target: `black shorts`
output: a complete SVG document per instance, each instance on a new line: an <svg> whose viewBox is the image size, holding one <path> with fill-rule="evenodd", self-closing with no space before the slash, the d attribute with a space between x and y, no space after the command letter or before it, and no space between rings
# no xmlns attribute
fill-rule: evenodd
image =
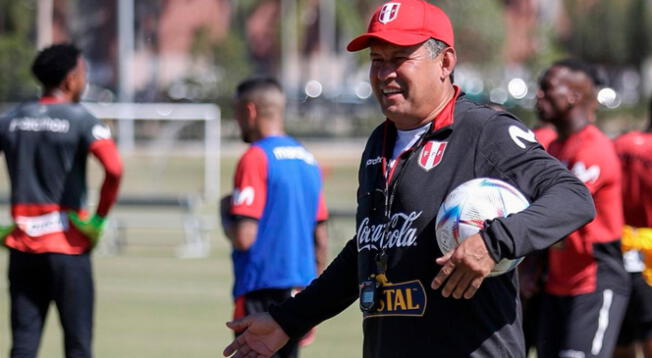
<svg viewBox="0 0 652 358"><path fill-rule="evenodd" d="M262 312L267 312L272 305L279 304L292 296L295 289L265 289L250 292L236 299L236 305L234 318L238 318L255 313ZM272 358L297 358L299 349L299 340L290 340L284 347L275 354Z"/></svg>
<svg viewBox="0 0 652 358"><path fill-rule="evenodd" d="M542 297L542 302L537 343L537 353L538 358L612 357L613 351L616 345L619 329L627 307L628 296L624 293L608 289L603 289L592 293L574 296L558 296L546 294Z"/></svg>
<svg viewBox="0 0 652 358"><path fill-rule="evenodd" d="M638 273L630 273L632 285L631 289L630 298L625 317L623 321L620 334L618 340L618 345L626 346L636 341L642 341L652 337L652 286L648 285L640 272Z"/></svg>
<svg viewBox="0 0 652 358"><path fill-rule="evenodd" d="M10 253L8 274L11 305L12 346L10 357L36 357L48 311L52 301L56 305L63 332L66 357L92 357L91 347L93 330L94 288L90 254L71 255L55 253L31 254L12 249Z"/></svg>

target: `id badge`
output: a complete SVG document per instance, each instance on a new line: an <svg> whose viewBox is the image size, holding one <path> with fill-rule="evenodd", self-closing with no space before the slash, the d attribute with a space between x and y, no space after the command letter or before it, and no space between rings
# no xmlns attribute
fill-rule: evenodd
<svg viewBox="0 0 652 358"><path fill-rule="evenodd" d="M371 312L378 307L378 302L380 297L381 285L376 279L371 278L364 281L360 284L359 298L360 308L363 312Z"/></svg>

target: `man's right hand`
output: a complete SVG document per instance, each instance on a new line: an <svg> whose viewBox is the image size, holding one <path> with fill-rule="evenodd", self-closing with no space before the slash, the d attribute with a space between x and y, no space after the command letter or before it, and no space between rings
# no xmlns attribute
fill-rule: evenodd
<svg viewBox="0 0 652 358"><path fill-rule="evenodd" d="M484 241L479 233L470 236L460 243L458 247L443 256L436 259L436 263L443 266L442 267L431 283L432 289L438 289L443 286L442 294L445 298L451 296L456 299L463 298L468 299L472 298L480 287L485 277L487 277L496 264L489 254L488 250Z"/></svg>
<svg viewBox="0 0 652 358"><path fill-rule="evenodd" d="M267 313L258 313L233 321L227 322L227 327L236 332L242 333L228 345L223 352L224 357L239 358L249 357L254 358L266 358L270 357L287 343L289 338L277 322Z"/></svg>
<svg viewBox="0 0 652 358"><path fill-rule="evenodd" d="M232 195L227 195L222 197L220 201L220 214L223 231L226 237L230 238L232 236L232 232L235 221L232 214L230 212L232 199Z"/></svg>

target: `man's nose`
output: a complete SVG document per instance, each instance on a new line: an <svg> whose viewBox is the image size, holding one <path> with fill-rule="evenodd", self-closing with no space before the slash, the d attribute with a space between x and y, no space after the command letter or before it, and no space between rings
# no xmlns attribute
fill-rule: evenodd
<svg viewBox="0 0 652 358"><path fill-rule="evenodd" d="M394 65L390 63L386 62L381 64L380 64L378 69L377 72L377 78L384 81L391 78L396 77L396 69Z"/></svg>

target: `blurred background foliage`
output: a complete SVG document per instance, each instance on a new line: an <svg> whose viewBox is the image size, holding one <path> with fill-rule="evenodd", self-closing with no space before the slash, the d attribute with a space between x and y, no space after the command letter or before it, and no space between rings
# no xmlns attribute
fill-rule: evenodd
<svg viewBox="0 0 652 358"><path fill-rule="evenodd" d="M31 77L29 66L35 52L33 41L34 33L33 25L34 21L34 9L24 5L20 1L10 0L0 0L0 71L2 79L0 83L0 101L5 101L36 96L38 92L35 81Z"/></svg>
<svg viewBox="0 0 652 358"><path fill-rule="evenodd" d="M477 64L485 68L493 68L502 64L501 48L505 37L505 28L502 19L503 5L498 1L483 1L479 2L459 1L447 1L441 3L441 7L449 16L454 25L455 33L456 48L458 55L463 61Z"/></svg>
<svg viewBox="0 0 652 358"><path fill-rule="evenodd" d="M645 0L621 0L617 1L603 0L597 0L597 4L592 6L576 1L568 1L564 2L573 29L559 39L568 53L591 62L609 65L623 65L640 66L645 58L649 56L652 49L652 7L650 2Z"/></svg>
<svg viewBox="0 0 652 358"><path fill-rule="evenodd" d="M193 0L187 4L212 3L229 16L212 19L194 27L185 56L189 58L181 74L171 79L162 54L166 39L159 30L173 7L180 4L178 0L136 1L136 51L160 57L149 61L151 76L137 92L134 101L215 102L222 108L225 119L231 117L230 103L233 89L240 80L252 75L270 74L283 80L291 102L289 117L297 120L296 131L329 135L357 135L366 133L369 126L378 123L379 113L367 87L368 55L366 51L350 54L343 49L350 39L365 30L370 13L382 2L378 0L334 0L333 43L323 50L321 27L323 9L319 0ZM530 123L535 121L532 109L537 79L541 71L553 61L568 56L580 57L598 66L607 85L614 88L619 97L609 106L603 106L603 118L639 116L652 88L652 0L503 0L469 1L442 0L432 2L442 7L450 15L455 28L459 63L456 79L469 96L479 101L498 102ZM116 35L117 1L92 5L80 0L53 0L58 18L70 40L80 44L89 57L94 72L91 77L96 90L90 93L86 100L115 100L118 96L118 56ZM14 102L34 97L38 92L29 72L29 65L36 50L36 16L38 0L0 0L0 89L0 102ZM290 76L284 68L284 44L289 40L286 25L296 33L297 61ZM528 95L517 99L507 92L509 81L515 78L522 79L527 87ZM313 98L304 91L311 80L320 81L320 94ZM266 25L264 42L252 35L252 27ZM283 14L291 4L296 8L297 20L293 21ZM520 53L510 53L509 46L520 41ZM223 33L215 36L215 27L224 27ZM193 16L177 11L172 17ZM329 76L335 79L336 85L328 86ZM333 73L326 65L338 69Z"/></svg>

